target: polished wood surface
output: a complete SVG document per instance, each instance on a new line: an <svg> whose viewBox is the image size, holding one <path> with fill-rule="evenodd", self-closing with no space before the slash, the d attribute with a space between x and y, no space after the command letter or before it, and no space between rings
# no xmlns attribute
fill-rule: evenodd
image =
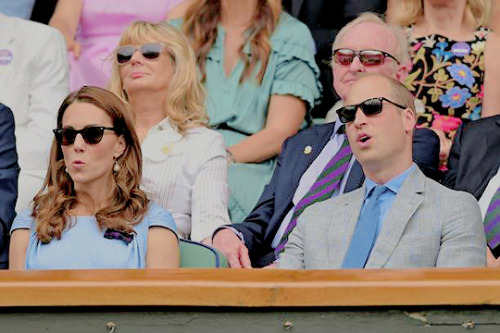
<svg viewBox="0 0 500 333"><path fill-rule="evenodd" d="M115 305L140 306L163 305L257 307L292 306L387 306L410 305L500 305L500 269L483 268L479 269L423 269L401 270L321 270L303 271L279 270L185 269L163 270L84 270L62 271L0 271L0 307L20 306L106 306Z"/></svg>

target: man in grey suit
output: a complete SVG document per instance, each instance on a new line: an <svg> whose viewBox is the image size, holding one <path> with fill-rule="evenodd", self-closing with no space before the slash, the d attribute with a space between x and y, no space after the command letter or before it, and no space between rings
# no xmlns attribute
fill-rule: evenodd
<svg viewBox="0 0 500 333"><path fill-rule="evenodd" d="M299 269L439 267L486 266L486 243L478 203L471 194L451 190L426 177L412 161L412 135L416 119L412 95L397 81L379 74L369 74L358 79L353 85L346 99L346 106L338 110L339 118L346 126L346 132L354 155L360 163L367 178L362 188L341 196L312 205L302 213L278 263L278 268Z"/></svg>

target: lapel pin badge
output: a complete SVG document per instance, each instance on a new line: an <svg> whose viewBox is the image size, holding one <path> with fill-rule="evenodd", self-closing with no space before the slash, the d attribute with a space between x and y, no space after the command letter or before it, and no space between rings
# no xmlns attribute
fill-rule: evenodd
<svg viewBox="0 0 500 333"><path fill-rule="evenodd" d="M304 151L303 151L305 155L309 155L312 151L312 147L309 145L308 145L304 147Z"/></svg>

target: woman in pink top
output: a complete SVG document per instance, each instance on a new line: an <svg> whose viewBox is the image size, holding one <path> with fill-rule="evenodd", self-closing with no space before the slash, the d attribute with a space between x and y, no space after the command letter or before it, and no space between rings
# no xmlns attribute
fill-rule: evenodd
<svg viewBox="0 0 500 333"><path fill-rule="evenodd" d="M134 21L139 20L153 22L157 22L165 20L175 6L184 0L82 0L59 0L54 14L49 24L60 30L65 37L69 53L68 57L70 65L70 90L76 90L85 85L91 85L103 87L107 86L112 62L110 56L113 52L124 29Z"/></svg>

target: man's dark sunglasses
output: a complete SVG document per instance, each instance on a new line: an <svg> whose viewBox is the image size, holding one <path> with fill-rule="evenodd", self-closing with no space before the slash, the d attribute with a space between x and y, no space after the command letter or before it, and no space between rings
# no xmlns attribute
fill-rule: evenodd
<svg viewBox="0 0 500 333"><path fill-rule="evenodd" d="M160 55L164 47L163 44L157 43L147 43L140 46L135 46L129 45L118 47L115 52L116 52L117 62L122 65L128 63L131 59L136 50L140 50L141 54L145 59L152 60L157 59Z"/></svg>
<svg viewBox="0 0 500 333"><path fill-rule="evenodd" d="M87 126L80 130L76 130L72 128L59 128L53 130L55 136L58 143L64 146L74 144L77 135L80 134L85 142L88 144L98 144L102 140L105 130L116 131L116 129L112 127L94 126Z"/></svg>
<svg viewBox="0 0 500 333"><path fill-rule="evenodd" d="M386 58L388 57L394 60L399 65L400 63L395 57L388 53L382 51L376 50L368 49L357 51L350 49L345 48L341 48L333 51L333 58L334 62L343 65L350 65L356 56L358 56L361 63L365 66L375 66L384 64Z"/></svg>
<svg viewBox="0 0 500 333"><path fill-rule="evenodd" d="M361 103L342 107L336 111L339 117L339 119L342 123L346 123L354 121L358 108L360 108L365 115L370 116L375 115L381 113L383 106L383 101L385 101L396 106L397 107L402 109L406 109L407 107L391 101L384 97L377 97L366 100Z"/></svg>

